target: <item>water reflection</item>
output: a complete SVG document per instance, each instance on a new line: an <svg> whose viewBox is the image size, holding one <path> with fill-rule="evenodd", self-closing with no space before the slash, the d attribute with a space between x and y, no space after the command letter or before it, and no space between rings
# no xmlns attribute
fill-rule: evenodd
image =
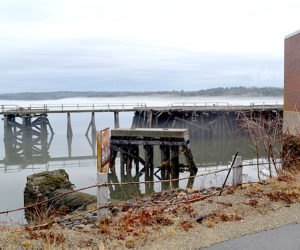
<svg viewBox="0 0 300 250"><path fill-rule="evenodd" d="M1 163L7 166L14 165L21 165L25 168L27 165L44 164L54 160L56 161L60 160L89 159L95 159L96 153L96 132L95 121L92 113L92 118L85 135L89 145L91 154L83 156L76 155L72 155L72 149L73 135L70 118L68 115L67 134L68 155L63 157L51 157L49 151L54 134L47 117L39 117L35 119L23 118L22 123L18 123L15 118L7 117L4 128L4 136L5 156ZM192 130L191 137L191 148L194 158L194 160L198 167L213 165L227 165L231 160L233 156L238 150L243 159L251 159L256 157L255 151L252 147L249 138L231 130L230 133L217 136L206 133L199 128ZM169 170L160 165L162 161L159 151L154 151L154 167L160 167L160 173L152 170L146 175L147 180L152 180L155 172L156 178L165 179L169 179L171 174ZM124 169L119 169L120 173L120 181L124 182L126 178L131 178L131 173L128 174L124 172ZM143 168L140 172L137 160L136 163L136 172L139 172L138 176L144 175ZM178 178L178 173L173 173L172 178ZM140 156L144 153L143 148L140 148ZM146 190L152 190L151 185ZM176 187L176 183L172 186ZM25 123L27 126L23 126ZM181 154L179 157L183 157Z"/></svg>
<svg viewBox="0 0 300 250"><path fill-rule="evenodd" d="M25 168L29 165L48 164L52 161L59 165L59 162L73 161L74 166L78 166L81 160L96 159L96 127L93 113L85 135L88 142L90 154L82 156L72 154L73 133L69 115L67 122L67 136L64 137L68 146L68 151L66 156L59 157L51 156L49 151L54 134L47 117L28 118L24 118L21 123L17 123L16 118L6 117L4 135L5 155L4 159L0 162L6 166L19 165L21 170ZM154 151L154 169L150 169L149 173L145 173L145 169L143 165L137 161L133 161L135 168L125 169L121 168L120 164L116 164L115 170L108 174L110 183L162 180L167 180L166 182L158 183L145 183L140 185L110 186L110 195L112 199L121 200L126 200L144 194L150 194L158 190L163 190L180 187L184 188L187 187L192 188L194 185L194 179L189 179L185 182L173 181L168 180L188 175L182 165L180 172L174 172L167 166L161 166L162 159L158 147ZM194 158L194 160L198 167L214 165L226 165L230 163L232 157L238 150L243 159L251 159L256 157L255 152L252 148L248 138L231 130L222 130L226 132L217 136L217 135L207 131L207 128L197 127L193 124L193 129L189 128L191 137L191 148ZM179 162L185 162L184 156L180 153ZM141 156L144 154L144 150L141 146L139 150ZM95 168L95 164L91 164L89 167ZM213 126L217 126L215 122Z"/></svg>
<svg viewBox="0 0 300 250"><path fill-rule="evenodd" d="M20 117L8 115L4 117L4 140L3 138L4 145L5 157L0 162L7 169L8 166L20 166L19 171L31 165L49 164L49 162L68 161L77 161L91 159L96 159L95 155L96 139L93 139L91 144L92 154L84 156L72 155L72 148L73 134L71 124L70 116L68 113L67 120L67 135L66 139L68 151L67 156L59 157L51 157L49 152L54 136L54 132L46 115L41 115L33 117L29 115ZM94 131L93 136L96 136Z"/></svg>

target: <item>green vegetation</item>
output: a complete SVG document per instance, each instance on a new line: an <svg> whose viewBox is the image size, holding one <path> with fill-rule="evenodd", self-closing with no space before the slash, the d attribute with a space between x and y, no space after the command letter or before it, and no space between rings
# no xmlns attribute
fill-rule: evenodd
<svg viewBox="0 0 300 250"><path fill-rule="evenodd" d="M185 90L177 91L176 90L170 91L155 91L145 92L123 91L103 91L99 92L93 91L68 91L46 92L28 92L9 94L0 94L0 99L5 100L38 100L61 99L65 98L88 97L112 97L135 96L163 95L182 96L283 96L283 88L267 87L248 87L250 88L239 86L241 87L231 87L221 88L223 87L194 91L183 91Z"/></svg>

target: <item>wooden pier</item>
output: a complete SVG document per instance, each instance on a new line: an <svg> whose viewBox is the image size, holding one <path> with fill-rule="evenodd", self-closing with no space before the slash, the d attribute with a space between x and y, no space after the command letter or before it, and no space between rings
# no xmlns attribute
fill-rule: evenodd
<svg viewBox="0 0 300 250"><path fill-rule="evenodd" d="M188 129L124 129L120 128L111 130L111 139L110 143L111 147L111 162L110 166L113 171L114 168L115 160L119 151L120 155L121 169L121 176L131 176L132 164L134 160L137 174L139 171L139 163L143 163L146 178L150 178L153 176L154 168L154 146L159 146L161 153L161 162L159 169L162 174L162 178L166 178L170 175L174 178L179 177L179 169L182 165L187 167L192 175L196 174L197 170L189 145ZM180 152L184 155L186 160L186 165L180 164L179 161L179 156ZM139 153L139 146L144 147L144 160Z"/></svg>
<svg viewBox="0 0 300 250"><path fill-rule="evenodd" d="M95 156L96 136L96 130L95 113L108 112L113 113L114 119L114 128L118 128L121 126L120 119L120 112L129 112L134 113L131 128L142 128L155 129L159 128L182 129L188 129L190 137L196 138L204 143L206 139L221 138L226 138L226 136L233 136L238 127L240 119L239 113L246 112L254 115L262 115L268 119L282 114L283 106L278 104L270 105L262 103L256 104L234 106L227 103L221 103L217 102L213 103L185 102L187 103L174 103L166 106L154 107L150 107L142 103L124 104L125 103L93 104L56 104L30 105L26 107L21 107L17 105L0 105L0 112L3 116L4 124L4 136L5 148L7 159L13 159L13 155L9 152L15 152L20 155L24 155L26 159L30 160L31 155L47 157L48 152L54 132L49 119L49 114L65 114L67 119L66 130L66 135L68 142L68 156L71 157L73 132L72 129L72 114L79 113L91 113L91 118L87 122L86 136ZM169 154L174 157L174 164L176 164L177 147L184 147L178 139L172 138L169 145L162 141L163 136L172 130L156 130L157 141L153 139L143 146L148 153L143 161L146 161L147 168L151 170L153 145L160 145L162 156L167 162L170 157ZM148 139L146 130L140 130L144 137L137 136L137 129L134 133L130 130L126 131L128 137L129 133L133 133L133 136L129 136L131 146L125 150L127 154L121 154L121 162L129 166L128 161L142 162L129 155L137 155L139 149L138 145L143 145ZM135 136L140 139L132 140ZM120 152L125 151L121 146ZM49 138L48 131L52 132ZM121 133L117 136L121 137ZM176 131L171 132L176 134Z"/></svg>

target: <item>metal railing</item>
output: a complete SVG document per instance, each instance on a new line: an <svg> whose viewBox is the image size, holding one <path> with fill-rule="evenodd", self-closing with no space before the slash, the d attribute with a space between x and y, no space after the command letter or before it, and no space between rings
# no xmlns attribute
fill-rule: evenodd
<svg viewBox="0 0 300 250"><path fill-rule="evenodd" d="M258 102L252 102L248 105L238 104L232 104L228 102L173 102L175 103L168 104L168 107L180 108L184 110L185 109L197 108L208 109L226 109L230 110L257 109L261 109L263 110L273 108L283 108L283 104L274 103Z"/></svg>
<svg viewBox="0 0 300 250"><path fill-rule="evenodd" d="M175 107L180 106L184 107L186 106L188 107L192 106L209 107L230 106L231 106L231 104L227 102L175 102L170 104L167 106Z"/></svg>
<svg viewBox="0 0 300 250"><path fill-rule="evenodd" d="M0 105L0 113L11 112L16 112L20 113L24 112L28 113L43 112L78 112L104 110L102 111L121 110L119 111L125 110L129 110L137 108L145 108L147 107L145 103L95 103L91 104L31 104L27 106L22 107L18 105Z"/></svg>
<svg viewBox="0 0 300 250"><path fill-rule="evenodd" d="M0 105L0 113L35 113L39 112L44 113L67 112L83 112L104 111L108 112L113 111L126 111L133 110L141 108L151 108L151 106L148 106L144 103L95 103L93 104L31 104L27 106L11 105L12 104L4 105ZM255 109L261 109L263 110L273 108L283 108L283 104L261 102L253 103L253 102L248 105L235 105L228 102L173 102L175 103L168 104L165 108L179 108L183 110L186 109L212 109L241 110L246 109L250 110ZM164 107L155 106L155 107L164 108Z"/></svg>

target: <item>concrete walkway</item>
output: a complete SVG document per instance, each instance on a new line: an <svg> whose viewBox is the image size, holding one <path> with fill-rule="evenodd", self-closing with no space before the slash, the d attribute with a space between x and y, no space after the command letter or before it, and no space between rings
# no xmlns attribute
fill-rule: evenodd
<svg viewBox="0 0 300 250"><path fill-rule="evenodd" d="M286 250L284 249L293 250L300 250L300 224L290 224L282 227L245 236L218 244L204 249L209 250L224 250L228 249L233 250L267 250Z"/></svg>

